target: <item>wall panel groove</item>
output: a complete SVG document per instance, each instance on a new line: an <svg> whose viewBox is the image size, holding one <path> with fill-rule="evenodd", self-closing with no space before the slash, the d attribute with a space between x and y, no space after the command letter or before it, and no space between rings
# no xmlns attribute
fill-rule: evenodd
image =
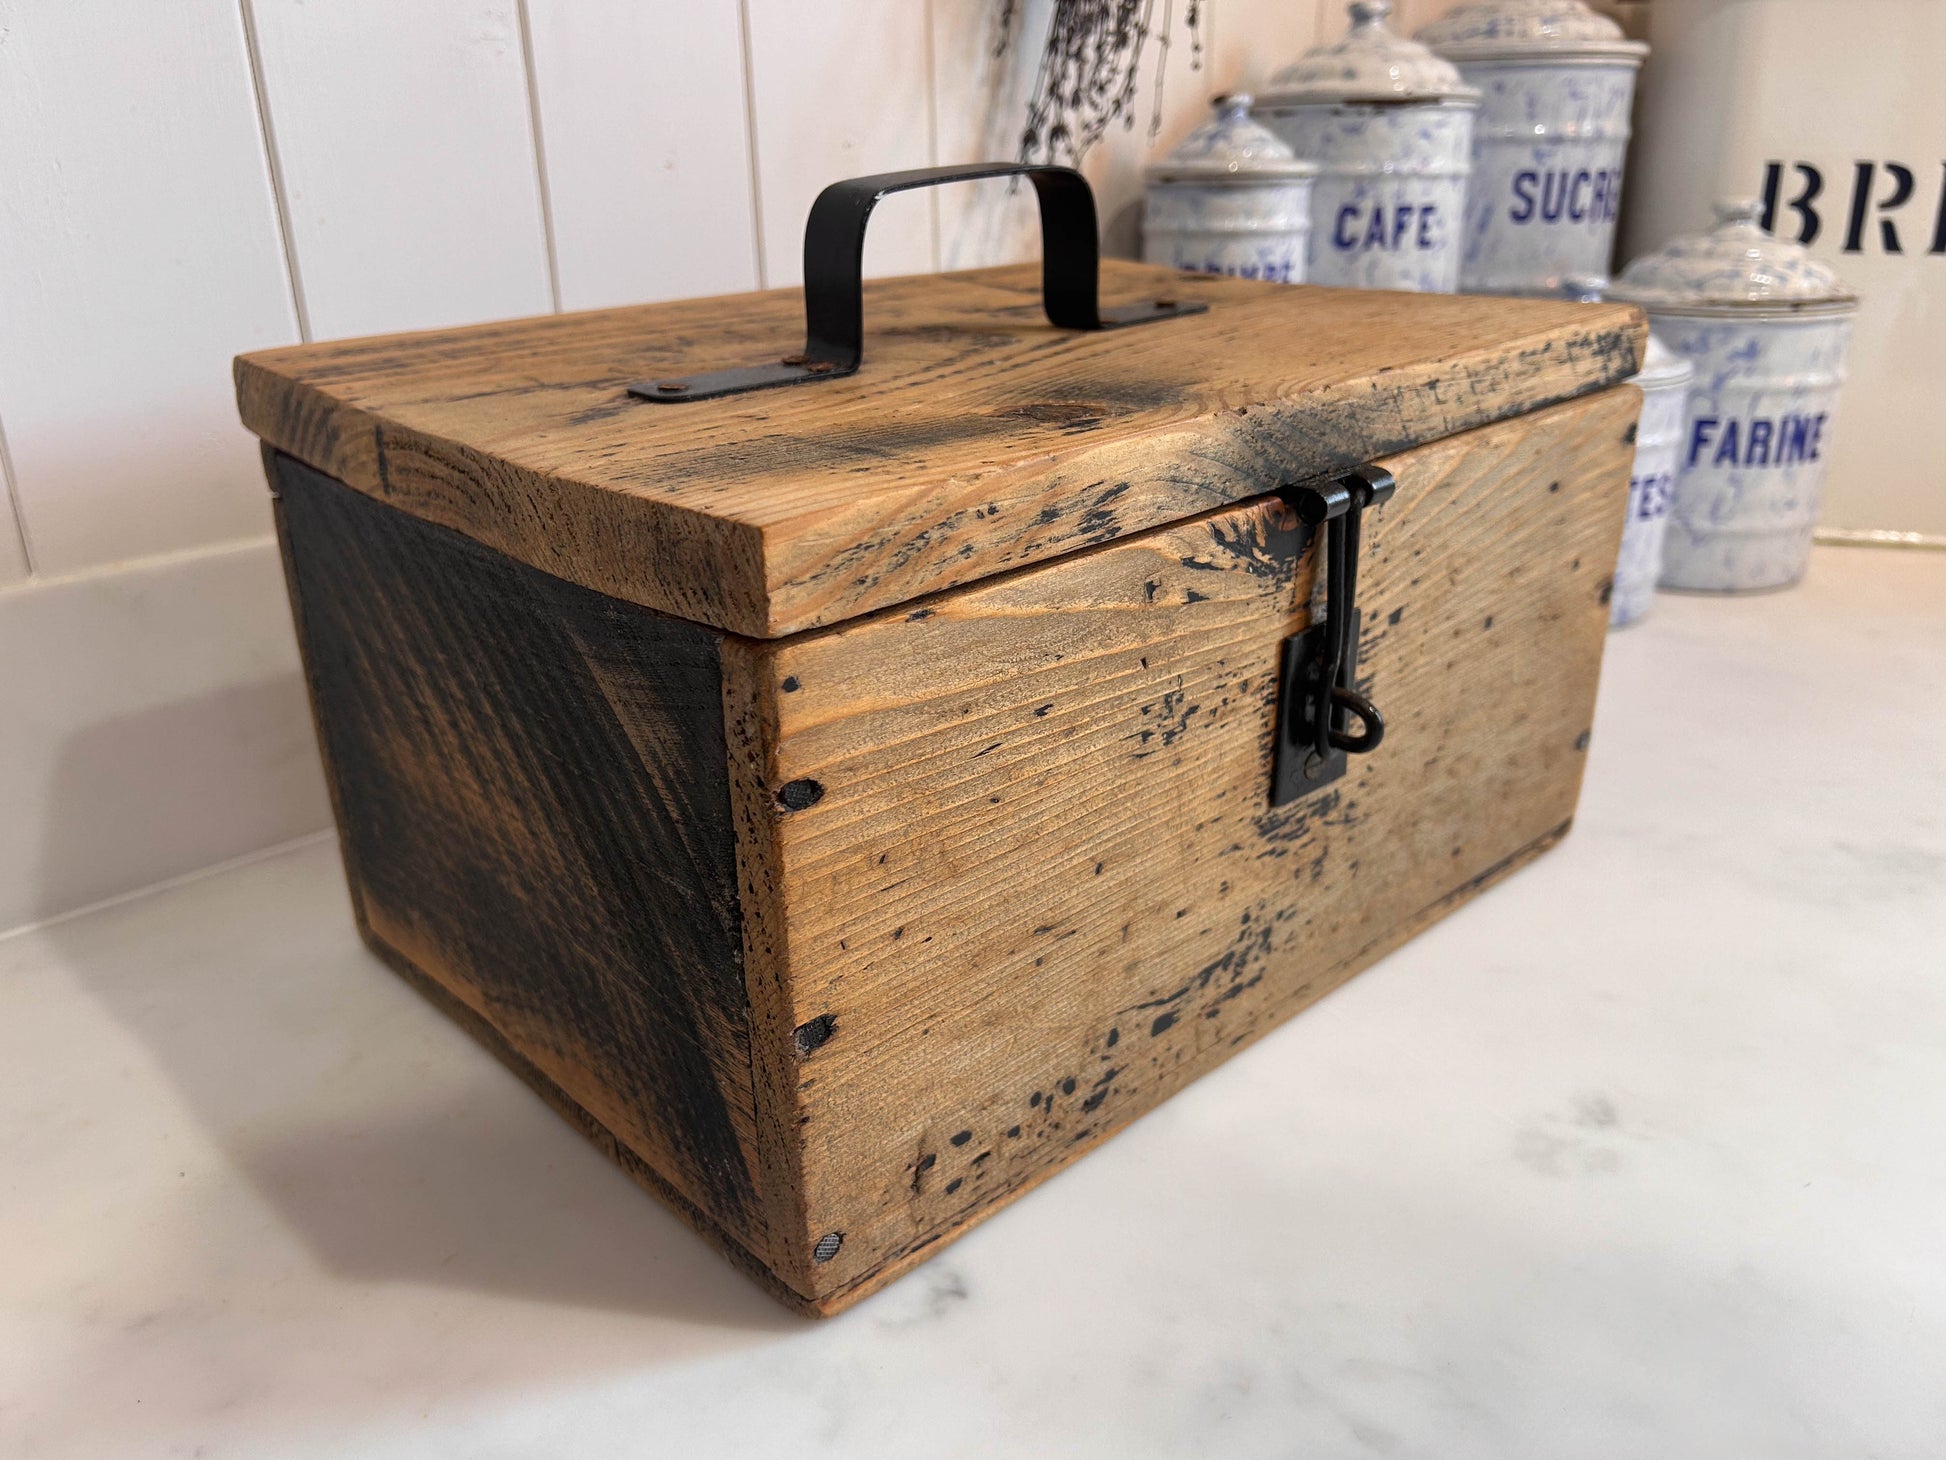
<svg viewBox="0 0 1946 1460"><path fill-rule="evenodd" d="M562 294L557 244L546 154L545 135L534 62L531 24L528 0L516 0L524 75L526 84L533 148L549 283L553 312L558 313L562 311Z"/></svg>
<svg viewBox="0 0 1946 1460"><path fill-rule="evenodd" d="M12 531L0 530L0 588L24 580L33 573L33 558L31 544L15 487L15 475L3 421L0 421L0 490L4 490L8 508L7 522Z"/></svg>
<svg viewBox="0 0 1946 1460"><path fill-rule="evenodd" d="M269 174L287 280L300 339L308 344L313 338L292 232L287 189L283 178L273 122L264 88L260 50L251 0L238 0L239 13L244 32L246 53L266 165Z"/></svg>
<svg viewBox="0 0 1946 1460"><path fill-rule="evenodd" d="M524 62L515 0L426 0L402 7L383 0L332 0L331 4L252 0L263 87L281 161L280 174L312 327L322 339L549 312L552 302Z"/></svg>
<svg viewBox="0 0 1946 1460"><path fill-rule="evenodd" d="M233 352L295 341L298 335L239 10L234 0L182 0L168 7L68 0L4 7L0 63L0 302L0 410L10 447L14 498L39 572L52 573L263 533L269 516L253 451L235 419L227 366Z"/></svg>
<svg viewBox="0 0 1946 1460"><path fill-rule="evenodd" d="M765 251L759 141L757 133L755 87L751 58L749 0L737 0L742 89L749 162L749 177L752 205L751 228L759 290L769 287Z"/></svg>
<svg viewBox="0 0 1946 1460"><path fill-rule="evenodd" d="M536 131L544 139L545 203L551 224L562 308L570 310L752 289L758 282L739 13L730 0L707 6L643 5L631 0L525 0Z"/></svg>

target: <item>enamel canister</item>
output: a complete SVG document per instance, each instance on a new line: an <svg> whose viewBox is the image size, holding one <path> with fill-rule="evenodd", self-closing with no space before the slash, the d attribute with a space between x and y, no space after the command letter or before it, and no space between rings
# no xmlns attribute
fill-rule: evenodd
<svg viewBox="0 0 1946 1460"><path fill-rule="evenodd" d="M1641 372L1632 380L1642 391L1642 409L1637 431L1625 526L1617 563L1611 607L1611 626L1619 627L1639 620L1649 610L1662 570L1666 534L1684 430L1687 395L1695 370L1688 360L1668 348L1652 333L1648 340Z"/></svg>
<svg viewBox="0 0 1946 1460"><path fill-rule="evenodd" d="M1660 581L1664 587L1711 591L1748 591L1788 586L1800 578L1808 561L1857 297L1800 246L1774 238L1760 227L1761 204L1753 200L1719 203L1713 231L1680 239L1631 263L1610 289L1610 297L1643 306L1662 342L1694 365Z"/></svg>
<svg viewBox="0 0 1946 1460"><path fill-rule="evenodd" d="M1240 94L1215 99L1216 115L1191 133L1166 159L1148 168L1143 260L1189 271L1282 283L1305 282L1311 220L1310 197L1316 165L1298 159L1289 146L1250 118L1251 96Z"/></svg>
<svg viewBox="0 0 1946 1460"><path fill-rule="evenodd" d="M1635 438L1625 522L1613 582L1610 623L1615 628L1638 621L1650 608L1661 571L1664 542L1685 422L1685 405L1694 367L1650 334L1640 372L1629 381L1641 390L1642 404ZM1583 302L1601 302L1607 285L1600 278L1575 276L1566 281L1564 293Z"/></svg>
<svg viewBox="0 0 1946 1460"><path fill-rule="evenodd" d="M1577 0L1472 0L1417 31L1416 38L1456 65L1464 79L1482 93L1473 135L1473 172L1464 221L1461 287L1474 293L1554 293L1570 275L1606 276L1611 265L1636 75L1648 46L1623 37L1619 27Z"/></svg>
<svg viewBox="0 0 1946 1460"><path fill-rule="evenodd" d="M1274 75L1267 92L1255 102L1254 113L1295 151L1320 167L1313 191L1308 280L1314 283L1376 289L1452 292L1459 286L1461 235L1477 94L1452 65L1388 29L1389 0L1353 0L1349 33L1334 45L1315 49Z"/></svg>

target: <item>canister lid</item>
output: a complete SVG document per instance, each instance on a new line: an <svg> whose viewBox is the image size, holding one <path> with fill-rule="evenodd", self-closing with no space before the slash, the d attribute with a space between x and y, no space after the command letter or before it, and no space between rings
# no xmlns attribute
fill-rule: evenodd
<svg viewBox="0 0 1946 1460"><path fill-rule="evenodd" d="M1650 50L1646 43L1627 39L1616 22L1589 9L1581 0L1469 0L1415 32L1415 38L1449 60L1465 62L1501 59L1558 59L1617 58L1638 60Z"/></svg>
<svg viewBox="0 0 1946 1460"><path fill-rule="evenodd" d="M1346 36L1333 45L1317 47L1273 75L1266 93L1257 100L1258 110L1274 110L1288 106L1340 102L1387 102L1476 101L1480 93L1464 81L1457 69L1421 44L1396 34L1385 23L1392 9L1391 0L1355 0L1348 6L1352 24Z"/></svg>
<svg viewBox="0 0 1946 1460"><path fill-rule="evenodd" d="M1647 387L1670 386L1688 381L1693 375L1693 365L1689 360L1670 349L1652 333L1648 337L1640 368L1632 380ZM1561 282L1561 293L1566 298L1585 303L1603 303L1609 290L1608 280L1596 275L1568 275Z"/></svg>
<svg viewBox="0 0 1946 1460"><path fill-rule="evenodd" d="M1317 164L1298 159L1294 151L1272 132L1250 119L1251 95L1239 93L1214 98L1215 115L1191 132L1166 158L1144 170L1149 183L1192 182L1200 184L1247 183L1314 177L1318 170Z"/></svg>
<svg viewBox="0 0 1946 1460"><path fill-rule="evenodd" d="M1727 312L1849 313L1857 307L1857 297L1827 265L1811 256L1801 245L1778 239L1761 228L1762 203L1741 198L1716 204L1717 225L1707 233L1685 236L1632 261L1610 288L1610 297L1661 312L1716 314Z"/></svg>

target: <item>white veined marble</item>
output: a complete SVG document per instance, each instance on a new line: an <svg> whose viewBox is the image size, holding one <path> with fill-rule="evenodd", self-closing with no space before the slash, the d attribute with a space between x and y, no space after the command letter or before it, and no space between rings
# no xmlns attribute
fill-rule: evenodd
<svg viewBox="0 0 1946 1460"><path fill-rule="evenodd" d="M328 842L1 942L0 1451L32 1457L639 1457L1427 1457L1431 1460L1659 1460L1695 1456L1936 1460L1946 1428L1946 1141L1946 741L1946 556L1821 548L1799 594L1748 600L1666 598L1642 628L1611 640L1580 818L1566 842L855 1311L822 1325L787 1316L359 947Z"/></svg>

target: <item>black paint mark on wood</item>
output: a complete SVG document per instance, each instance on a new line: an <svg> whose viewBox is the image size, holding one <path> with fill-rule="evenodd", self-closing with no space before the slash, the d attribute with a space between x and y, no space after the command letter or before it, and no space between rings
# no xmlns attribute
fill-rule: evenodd
<svg viewBox="0 0 1946 1460"><path fill-rule="evenodd" d="M717 1070L748 1067L741 933L715 634L534 572L445 528L422 522L281 455L267 451L320 728L334 776L348 868L361 905L416 941L409 957L431 976L458 989L516 1049L555 1079L588 1069L661 1148L639 1153L733 1227L748 1228L756 1210L752 1180Z"/></svg>

